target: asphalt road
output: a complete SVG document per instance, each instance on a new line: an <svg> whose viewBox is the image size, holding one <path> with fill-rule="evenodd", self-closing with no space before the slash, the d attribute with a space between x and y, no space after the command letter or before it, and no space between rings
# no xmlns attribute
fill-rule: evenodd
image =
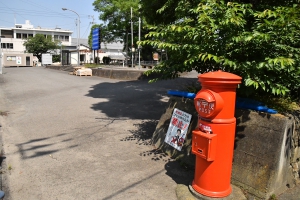
<svg viewBox="0 0 300 200"><path fill-rule="evenodd" d="M167 90L172 89L183 89L186 82L195 82L195 78L183 78L170 81L165 81L149 84L145 81L121 81L95 77L75 77L65 72L38 67L34 68L5 68L0 76L0 119L2 140L5 158L3 164L3 189L6 193L5 199L20 200L20 199L43 200L55 199L60 200L82 199L97 200L119 199L134 200L142 199L169 200L176 199L175 189L178 184L184 184L190 181L189 173L185 172L178 163L156 150L151 144L151 137L157 123L167 104L168 99Z"/></svg>

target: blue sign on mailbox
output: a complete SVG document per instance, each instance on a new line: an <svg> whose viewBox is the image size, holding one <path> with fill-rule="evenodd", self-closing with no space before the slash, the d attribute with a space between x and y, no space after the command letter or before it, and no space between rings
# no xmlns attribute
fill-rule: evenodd
<svg viewBox="0 0 300 200"><path fill-rule="evenodd" d="M100 28L96 28L92 30L92 48L93 50L97 50L101 49L101 37L100 39L101 34L99 33L101 33Z"/></svg>

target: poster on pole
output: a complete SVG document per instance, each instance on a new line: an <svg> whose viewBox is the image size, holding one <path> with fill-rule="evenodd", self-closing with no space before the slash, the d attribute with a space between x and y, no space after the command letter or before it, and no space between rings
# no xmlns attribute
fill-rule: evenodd
<svg viewBox="0 0 300 200"><path fill-rule="evenodd" d="M169 125L165 140L166 143L178 150L181 151L183 145L187 134L187 132L192 116L191 114L187 113L176 108L175 108Z"/></svg>

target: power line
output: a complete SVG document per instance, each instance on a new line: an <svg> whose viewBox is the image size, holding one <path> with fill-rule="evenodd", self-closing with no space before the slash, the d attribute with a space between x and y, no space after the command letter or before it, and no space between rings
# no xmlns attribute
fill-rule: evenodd
<svg viewBox="0 0 300 200"><path fill-rule="evenodd" d="M6 4L1 0L1 4L0 11L3 17L0 18L0 22L4 23L17 23L15 22L4 21L11 15L9 14L14 15L16 21L16 15L26 20L30 19L29 20L34 24L38 26L44 26L45 24L39 21L45 18L45 20L49 20L49 18L54 19L49 23L52 24L57 22L64 22L63 24L57 24L55 26L64 27L64 29L75 30L77 28L75 23L67 23L65 21L70 19L74 19L74 15L72 13L62 12L59 10L54 10L54 6L50 7L50 4L47 8L47 2L42 1L36 2L32 0L17 0L13 2L15 3L10 2L10 4ZM87 14L78 13L81 19L84 20L81 24L83 23L88 26L80 26L85 29L84 35L88 34L88 29L90 28L91 24L95 24L95 20L93 15ZM92 17L92 22L86 20L91 19ZM59 20L56 18L64 19L66 20ZM27 9L27 7L28 6L31 8ZM34 19L30 20L31 17Z"/></svg>
<svg viewBox="0 0 300 200"><path fill-rule="evenodd" d="M88 33L87 32L89 31L90 27L91 24L88 25L86 30L82 36L85 37L83 36L87 36Z"/></svg>
<svg viewBox="0 0 300 200"><path fill-rule="evenodd" d="M94 19L94 15L88 15L89 18L92 18L92 22L89 23L91 24L95 24Z"/></svg>
<svg viewBox="0 0 300 200"><path fill-rule="evenodd" d="M5 4L2 2L2 6L3 5L14 12L14 13L15 14L16 14L24 18L25 20L26 18L25 17L16 13L13 11L15 10L13 10Z"/></svg>
<svg viewBox="0 0 300 200"><path fill-rule="evenodd" d="M11 23L11 22L0 19L0 21L7 22L7 23Z"/></svg>
<svg viewBox="0 0 300 200"><path fill-rule="evenodd" d="M39 3L28 1L30 0L27 0L26 3L28 3L36 7L39 7L43 9L44 11L46 8L47 12L48 10L52 10L52 12L56 13L57 16L57 14L60 15L65 16L65 13L57 12L55 9L55 11L49 8L50 7L45 7L41 5L37 4ZM26 1L22 0L20 0L24 2Z"/></svg>
<svg viewBox="0 0 300 200"><path fill-rule="evenodd" d="M49 10L54 13L55 13L55 15L67 16L69 16L67 15L72 16L68 14L64 12L63 13L61 12L56 11L58 10L53 10L48 7L43 6L37 3L33 2L29 0L27 0L26 3L28 2L32 3L30 4L41 8L43 9L42 13L44 10L50 11ZM81 18L82 18L81 15L86 15L87 18L87 14L82 14L78 13L80 17ZM26 1L22 0L20 0L24 2Z"/></svg>
<svg viewBox="0 0 300 200"><path fill-rule="evenodd" d="M16 8L15 11L11 11L1 8L0 7L0 12L3 13L11 14L20 13L30 16L35 16L52 17L57 17L61 18L61 16L59 16L50 12L46 12L34 10L28 10L18 11ZM64 15L65 18L74 18L73 15L69 14L70 15ZM79 17L82 18L88 18L88 16L81 16L83 17Z"/></svg>

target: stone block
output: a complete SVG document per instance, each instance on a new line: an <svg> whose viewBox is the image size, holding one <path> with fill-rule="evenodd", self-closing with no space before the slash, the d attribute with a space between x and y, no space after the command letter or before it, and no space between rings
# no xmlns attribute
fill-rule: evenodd
<svg viewBox="0 0 300 200"><path fill-rule="evenodd" d="M160 149L166 153L173 158L179 160L184 163L188 165L193 166L195 162L195 156L191 152L191 145L192 131L197 125L198 115L194 107L194 104L192 99L183 98L179 97L171 97L169 101L168 106L165 111L165 112L161 117L158 124L157 123L156 129L152 137L152 140L155 147ZM171 117L173 113L174 108L177 108L192 115L192 118L187 133L186 138L181 151L178 151L168 144L164 142L165 138L170 122Z"/></svg>
<svg viewBox="0 0 300 200"><path fill-rule="evenodd" d="M285 191L291 183L289 181L292 176L289 169L291 161L291 146L293 131L293 121L291 118L278 114L273 115L245 110L236 110L237 125L232 173L232 182L235 184L240 186L253 195L263 199L267 199L273 194L277 195Z"/></svg>
<svg viewBox="0 0 300 200"><path fill-rule="evenodd" d="M113 70L109 69L92 69L92 74L93 76L97 76L106 78L110 78L111 76L111 71Z"/></svg>

